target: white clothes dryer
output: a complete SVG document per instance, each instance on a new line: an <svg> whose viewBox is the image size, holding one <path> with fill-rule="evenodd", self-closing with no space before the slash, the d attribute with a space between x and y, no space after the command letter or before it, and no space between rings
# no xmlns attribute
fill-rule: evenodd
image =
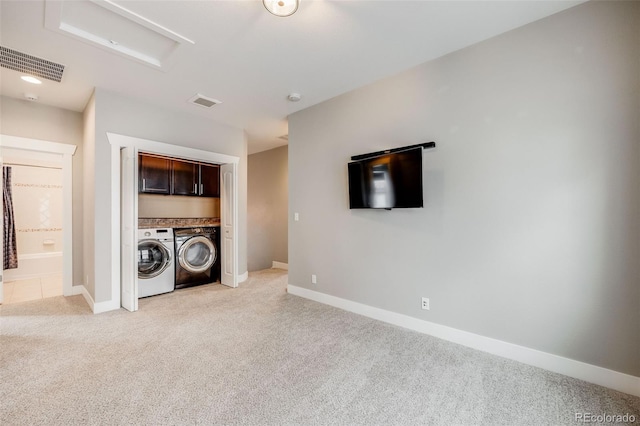
<svg viewBox="0 0 640 426"><path fill-rule="evenodd" d="M138 234L138 297L141 298L169 292L173 291L175 287L175 267L174 244L174 236L173 229L169 228L155 228L153 229L139 229Z"/></svg>

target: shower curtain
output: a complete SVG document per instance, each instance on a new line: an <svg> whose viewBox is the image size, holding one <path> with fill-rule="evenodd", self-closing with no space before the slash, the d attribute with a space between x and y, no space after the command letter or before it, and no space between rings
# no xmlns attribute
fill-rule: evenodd
<svg viewBox="0 0 640 426"><path fill-rule="evenodd" d="M16 239L13 205L11 187L11 167L3 166L3 191L4 235L3 234L4 256L3 269L14 269L18 267Z"/></svg>

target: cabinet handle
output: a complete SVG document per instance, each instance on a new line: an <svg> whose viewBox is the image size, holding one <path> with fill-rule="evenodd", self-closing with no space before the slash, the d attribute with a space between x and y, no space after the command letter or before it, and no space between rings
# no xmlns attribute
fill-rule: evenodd
<svg viewBox="0 0 640 426"><path fill-rule="evenodd" d="M197 194L197 185L198 184L194 183L194 194Z"/></svg>
<svg viewBox="0 0 640 426"><path fill-rule="evenodd" d="M142 180L142 187L143 193L146 189L146 180L144 177Z"/></svg>
<svg viewBox="0 0 640 426"><path fill-rule="evenodd" d="M203 193L203 184L200 184L200 195L204 194Z"/></svg>

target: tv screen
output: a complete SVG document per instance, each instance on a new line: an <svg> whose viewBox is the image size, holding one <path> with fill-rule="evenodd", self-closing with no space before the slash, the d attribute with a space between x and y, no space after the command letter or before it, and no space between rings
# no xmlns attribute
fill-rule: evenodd
<svg viewBox="0 0 640 426"><path fill-rule="evenodd" d="M409 150L385 154L348 163L349 195L350 209L366 209L419 208L423 207L422 162L422 147L418 147Z"/></svg>

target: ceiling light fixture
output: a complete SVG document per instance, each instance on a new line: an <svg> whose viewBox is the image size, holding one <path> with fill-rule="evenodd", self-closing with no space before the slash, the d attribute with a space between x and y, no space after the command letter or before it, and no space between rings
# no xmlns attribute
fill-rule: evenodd
<svg viewBox="0 0 640 426"><path fill-rule="evenodd" d="M268 11L274 15L281 17L285 17L290 16L296 12L298 8L299 4L299 0L263 0L263 5Z"/></svg>
<svg viewBox="0 0 640 426"><path fill-rule="evenodd" d="M34 84L38 84L38 85L42 83L40 80L32 76L26 75L22 76L21 75L21 79L27 82Z"/></svg>

